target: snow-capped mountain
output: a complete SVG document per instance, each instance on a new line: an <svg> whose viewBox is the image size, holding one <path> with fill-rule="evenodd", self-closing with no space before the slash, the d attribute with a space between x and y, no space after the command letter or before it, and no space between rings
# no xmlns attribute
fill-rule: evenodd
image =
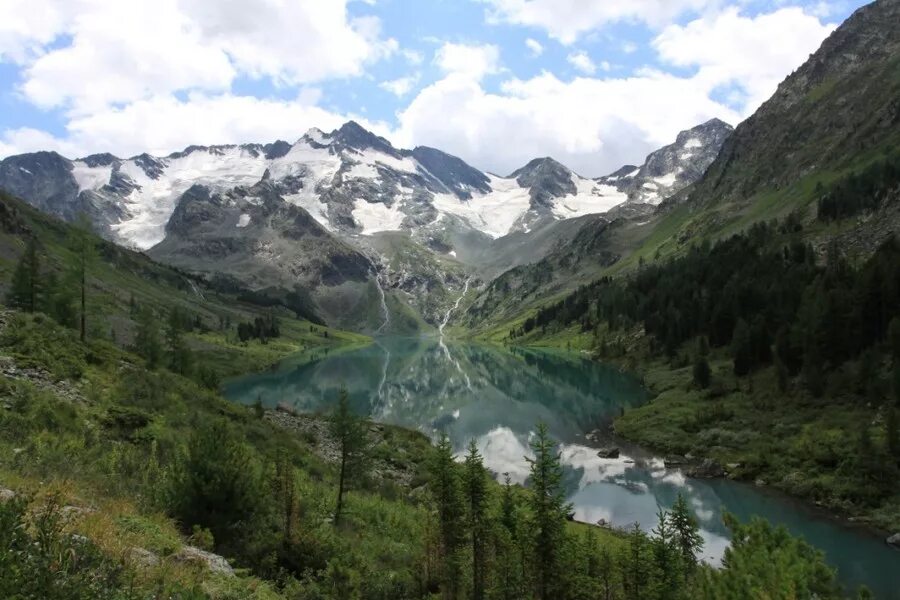
<svg viewBox="0 0 900 600"><path fill-rule="evenodd" d="M551 158L538 158L505 177L480 171L460 159L433 148L400 149L351 121L329 133L313 128L294 143L193 146L164 157L142 154L125 160L107 153L71 160L49 151L10 157L0 161L0 187L47 212L71 221L79 212L88 214L101 234L124 245L146 251L159 260L192 271L235 278L255 290L274 290L279 294L307 294L321 315L334 324L374 330L384 327L391 303L412 306L412 313L434 325L458 297L464 282L473 277L491 277L496 273L484 267L494 252L527 247L530 237L543 240L517 259L503 259L506 265L537 259L549 246L547 228L572 218L605 212L628 201L654 202L700 175L731 128L714 121L680 134L677 143L650 156L645 166L597 180L582 177ZM514 233L518 236L512 244L494 241ZM372 313L368 308L376 300L383 309ZM649 194L651 179L659 185Z"/></svg>
<svg viewBox="0 0 900 600"><path fill-rule="evenodd" d="M0 164L0 185L45 210L67 219L77 212L87 211L105 234L116 242L146 250L165 239L166 226L184 193L197 184L215 192L223 192L267 181L286 202L306 209L326 230L367 235L394 230L416 230L450 216L493 238L521 229L542 216L564 218L605 211L626 199L616 189L578 176L552 159L538 159L507 177L484 174L460 159L429 147L401 150L351 121L329 134L313 128L292 145L282 141L266 145L192 146L163 158L143 154L126 160L104 153L70 161L52 152L9 157Z"/></svg>
<svg viewBox="0 0 900 600"><path fill-rule="evenodd" d="M713 119L705 123L679 133L674 143L651 153L641 167L626 165L613 173L597 180L602 183L612 186L619 192L626 194L629 202L656 205L685 187L699 180L718 155L725 141L734 130L732 126L718 119Z"/></svg>

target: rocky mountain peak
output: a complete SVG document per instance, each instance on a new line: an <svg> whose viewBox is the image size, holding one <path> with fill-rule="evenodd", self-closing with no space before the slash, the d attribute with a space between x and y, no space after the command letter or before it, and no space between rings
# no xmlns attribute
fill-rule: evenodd
<svg viewBox="0 0 900 600"><path fill-rule="evenodd" d="M508 178L514 178L521 187L530 189L531 209L541 211L552 208L552 199L577 194L577 189L573 179L573 172L557 161L549 157L535 158L511 174Z"/></svg>
<svg viewBox="0 0 900 600"><path fill-rule="evenodd" d="M670 196L700 179L715 159L726 141L733 131L733 127L720 119L715 118L677 134L675 143L663 147L647 156L644 164L639 167L627 165L607 176L600 178L600 182L610 185L627 194L631 203L658 204Z"/></svg>
<svg viewBox="0 0 900 600"><path fill-rule="evenodd" d="M400 153L388 140L373 133L351 120L329 134L332 146L339 150L352 149L360 152L371 149L399 158Z"/></svg>

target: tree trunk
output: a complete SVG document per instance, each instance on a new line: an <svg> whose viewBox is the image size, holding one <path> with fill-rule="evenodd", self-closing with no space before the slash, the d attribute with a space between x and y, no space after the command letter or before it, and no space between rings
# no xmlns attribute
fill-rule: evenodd
<svg viewBox="0 0 900 600"><path fill-rule="evenodd" d="M80 339L83 344L86 340L86 266L82 261L81 276L81 298L80 333ZM83 256L81 260L85 260Z"/></svg>
<svg viewBox="0 0 900 600"><path fill-rule="evenodd" d="M342 450L338 492L334 520L334 525L336 526L340 519L342 509L345 475L346 457L346 453Z"/></svg>

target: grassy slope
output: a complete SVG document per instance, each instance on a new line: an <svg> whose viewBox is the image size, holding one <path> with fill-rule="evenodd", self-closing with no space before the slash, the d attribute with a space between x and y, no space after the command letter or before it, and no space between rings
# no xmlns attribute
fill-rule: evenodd
<svg viewBox="0 0 900 600"><path fill-rule="evenodd" d="M208 593L222 586L239 590L248 597L276 597L268 585L250 576L233 581L180 566L170 557L189 540L148 494L153 491L164 492L164 479L154 468L179 448L199 423L222 416L263 456L271 458L285 451L297 470L298 492L304 500L305 521L322 524L330 510L337 470L314 453L315 441L286 432L254 416L251 409L232 404L190 380L165 371L147 372L138 358L100 339L82 346L74 332L61 328L43 316L30 317L14 313L6 315L10 323L0 337L0 356L11 356L21 368L39 368L50 372L59 385L81 392L83 402L69 402L51 391L16 377L0 376L0 389L9 407L0 417L0 480L2 486L41 497L59 492L63 503L97 510L73 521L69 530L88 536L113 558L125 560L149 589L165 584L202 585ZM406 568L421 551L423 510L402 498L390 481L383 481L366 490L349 495L345 543L354 545L355 551L387 570ZM423 435L389 427L374 454L424 457L430 444ZM141 569L129 555L130 547L146 548L164 559L157 569ZM112 424L121 412L145 416L147 424L126 430Z"/></svg>

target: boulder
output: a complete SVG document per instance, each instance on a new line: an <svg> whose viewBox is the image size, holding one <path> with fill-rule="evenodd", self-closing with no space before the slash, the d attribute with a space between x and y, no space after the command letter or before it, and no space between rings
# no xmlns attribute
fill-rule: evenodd
<svg viewBox="0 0 900 600"><path fill-rule="evenodd" d="M707 458L698 464L692 465L686 468L684 472L688 477L697 478L712 478L723 477L725 474L725 470L714 460Z"/></svg>
<svg viewBox="0 0 900 600"><path fill-rule="evenodd" d="M684 466L687 462L687 460L684 456L672 456L664 458L664 466L669 469L676 468Z"/></svg>
<svg viewBox="0 0 900 600"><path fill-rule="evenodd" d="M225 558L219 555L191 546L185 546L172 557L177 562L202 566L208 569L211 573L230 576L234 576L234 571Z"/></svg>
<svg viewBox="0 0 900 600"><path fill-rule="evenodd" d="M600 458L609 459L614 459L620 457L620 449L616 447L606 447L608 448L603 448L598 451L597 454Z"/></svg>
<svg viewBox="0 0 900 600"><path fill-rule="evenodd" d="M900 548L900 533L896 533L890 536L886 539L886 543L896 548Z"/></svg>
<svg viewBox="0 0 900 600"><path fill-rule="evenodd" d="M12 490L5 488L0 487L0 503L4 503L10 501L16 497L16 493Z"/></svg>
<svg viewBox="0 0 900 600"><path fill-rule="evenodd" d="M152 568L158 566L160 562L159 557L151 551L138 547L133 547L129 549L127 554L130 562L137 566L145 568Z"/></svg>

